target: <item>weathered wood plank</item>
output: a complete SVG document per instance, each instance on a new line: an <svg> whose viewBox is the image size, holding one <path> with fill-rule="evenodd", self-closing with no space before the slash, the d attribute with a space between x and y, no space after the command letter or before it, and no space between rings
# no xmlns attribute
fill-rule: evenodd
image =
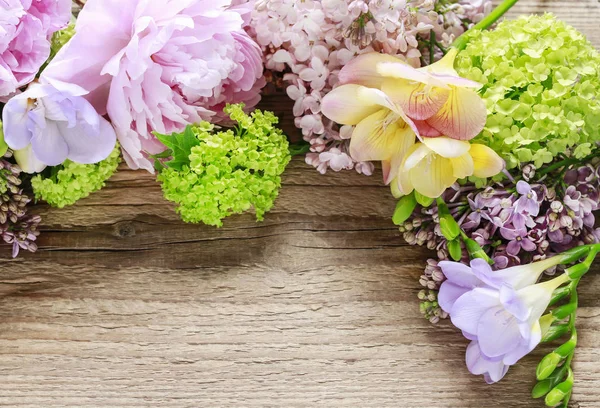
<svg viewBox="0 0 600 408"><path fill-rule="evenodd" d="M149 174L124 170L117 174L104 190L70 208L57 211L41 205L35 209L44 217L44 233L40 241L40 251L11 261L4 250L0 254L0 407L156 407L240 406L481 407L541 407L543 403L529 399L536 362L551 347L543 347L512 370L503 382L491 387L467 373L464 364L465 340L447 323L433 328L419 316L416 294L427 251L406 246L389 219L395 203L377 175L370 178L351 173L320 175L297 158L287 171L278 204L263 223L254 223L251 215L231 217L221 229L181 223ZM582 291L579 318L580 345L576 359L577 382L573 406L592 408L600 406L600 297L600 278L597 272L587 277ZM599 46L600 37L596 29L600 10L596 0L572 1L521 0L512 14L552 10L582 30ZM291 116L281 99L269 99L262 105L282 111L290 133Z"/></svg>

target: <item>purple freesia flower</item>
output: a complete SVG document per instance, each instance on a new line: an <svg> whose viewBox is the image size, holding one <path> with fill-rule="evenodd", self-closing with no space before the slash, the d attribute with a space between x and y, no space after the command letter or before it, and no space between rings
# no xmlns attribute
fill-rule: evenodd
<svg viewBox="0 0 600 408"><path fill-rule="evenodd" d="M71 0L1 0L0 5L0 98L4 99L15 92L18 88L27 84L32 81L42 65L48 58L50 54L50 38L52 34L68 24L70 18Z"/></svg>
<svg viewBox="0 0 600 408"><path fill-rule="evenodd" d="M473 341L467 351L466 361L469 369L473 374L483 374L488 382L497 382L505 375L508 368L534 349L541 342L542 332L539 320L549 304L553 291L568 280L567 274L542 284L535 284L542 273L560 262L560 257L555 257L528 265L514 267L494 272L485 261L478 259L471 261L470 267L456 262L440 262L439 265L448 279L440 286L438 301L443 310L449 313L453 324L462 331L465 337Z"/></svg>
<svg viewBox="0 0 600 408"><path fill-rule="evenodd" d="M5 141L12 150L18 151L29 149L34 159L50 166L56 166L68 159L78 163L87 164L95 163L105 159L114 149L116 142L116 134L111 125L97 113L90 103L82 96L88 93L78 86L57 81L34 83L25 92L10 99L3 111Z"/></svg>

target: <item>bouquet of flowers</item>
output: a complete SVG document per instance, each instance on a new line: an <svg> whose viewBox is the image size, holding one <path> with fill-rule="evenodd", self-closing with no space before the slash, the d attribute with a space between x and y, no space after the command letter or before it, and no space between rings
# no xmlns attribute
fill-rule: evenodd
<svg viewBox="0 0 600 408"><path fill-rule="evenodd" d="M600 55L581 33L550 15L528 16L494 25L518 0L505 0L493 11L490 0L325 0L306 2L287 0L89 0L72 4L70 0L0 0L0 109L0 235L16 257L21 249L35 252L41 218L28 212L31 201L43 201L61 209L102 188L122 163L155 174L166 199L173 202L183 221L221 226L225 217L251 210L261 221L277 199L282 174L293 155L306 153L306 162L320 171L352 169L369 176L380 161L384 181L398 201L392 218L409 244L427 247L432 252L419 283L422 314L434 324L448 317L470 342L466 351L467 368L490 383L501 381L510 367L542 343L555 343L555 349L540 361L532 397L545 399L546 406L568 406L575 378L571 366L577 343L577 288L600 251L600 229L593 213L600 209ZM293 102L293 115L305 142L290 145L274 114L254 109L263 92L285 91Z"/></svg>

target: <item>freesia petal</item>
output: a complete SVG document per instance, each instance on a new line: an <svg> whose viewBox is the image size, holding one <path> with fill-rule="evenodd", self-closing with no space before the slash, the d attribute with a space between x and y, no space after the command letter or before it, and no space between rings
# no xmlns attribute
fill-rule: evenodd
<svg viewBox="0 0 600 408"><path fill-rule="evenodd" d="M432 154L432 150L422 143L417 143L408 153L402 165L402 171L407 172L412 169L428 156Z"/></svg>
<svg viewBox="0 0 600 408"><path fill-rule="evenodd" d="M355 125L370 115L382 109L381 106L368 100L363 100L359 95L362 90L367 89L359 85L350 84L337 87L330 92L323 98L321 108L324 115L330 119L338 123L348 125Z"/></svg>
<svg viewBox="0 0 600 408"><path fill-rule="evenodd" d="M467 348L466 357L466 364L470 372L475 375L486 375L486 382L493 383L500 381L504 377L508 370L509 366L507 365L501 360L496 361L489 359L482 355L478 341L472 341Z"/></svg>
<svg viewBox="0 0 600 408"><path fill-rule="evenodd" d="M427 197L434 198L440 197L442 193L456 181L456 177L452 176L452 165L449 159L436 155L431 155L429 160L421 160L417 166L410 170L410 176L412 184L418 192Z"/></svg>
<svg viewBox="0 0 600 408"><path fill-rule="evenodd" d="M466 287L458 285L449 281L444 281L440 287L437 300L439 305L445 312L450 313L457 299L469 291L470 289Z"/></svg>
<svg viewBox="0 0 600 408"><path fill-rule="evenodd" d="M422 83L447 89L449 88L445 83L426 72L415 68L401 61L399 62L382 62L377 65L377 72L384 77L393 78L399 80L412 81Z"/></svg>
<svg viewBox="0 0 600 408"><path fill-rule="evenodd" d="M440 137L436 138L423 138L422 142L431 150L437 154L443 157L448 158L456 158L460 157L469 152L471 145L467 142L449 138L447 137Z"/></svg>
<svg viewBox="0 0 600 408"><path fill-rule="evenodd" d="M489 308L494 308L500 305L497 291L487 288L476 288L462 295L455 303L450 313L452 323L458 328L469 333L473 334L477 333L477 329L480 318Z"/></svg>
<svg viewBox="0 0 600 408"><path fill-rule="evenodd" d="M489 308L480 318L478 322L477 334L480 347L483 354L490 357L498 357L508 353L518 346L521 340L521 335L517 319L500 306L495 308Z"/></svg>
<svg viewBox="0 0 600 408"><path fill-rule="evenodd" d="M392 180L396 178L401 165L409 151L415 144L416 136L411 127L404 123L402 126L398 126L393 142L389 166L389 172L384 165L384 181L386 185L392 182Z"/></svg>
<svg viewBox="0 0 600 408"><path fill-rule="evenodd" d="M414 120L415 126L416 126L418 130L418 134L423 137L439 137L444 135L436 129L434 128L425 121Z"/></svg>
<svg viewBox="0 0 600 408"><path fill-rule="evenodd" d="M69 149L61 133L61 129L56 122L47 121L45 128L37 128L34 135L31 140L33 152L38 159L47 165L52 166L56 166L62 164L67 158Z"/></svg>
<svg viewBox="0 0 600 408"><path fill-rule="evenodd" d="M460 77L456 70L454 68L455 59L458 53L458 49L452 48L446 54L443 58L435 63L420 69L421 70L427 72L435 78L449 85L479 89L482 87L483 84Z"/></svg>
<svg viewBox="0 0 600 408"><path fill-rule="evenodd" d="M397 182L393 183L392 192L396 198L400 197L403 195L407 195L413 192L414 188L410 179L409 171L406 167L406 163L409 157L413 156L422 144L420 143L416 143L409 149L401 165L397 175L396 181Z"/></svg>
<svg viewBox="0 0 600 408"><path fill-rule="evenodd" d="M438 263L448 282L452 282L470 289L475 287L481 284L481 280L477 277L471 267L459 262L443 261Z"/></svg>
<svg viewBox="0 0 600 408"><path fill-rule="evenodd" d="M110 123L100 116L99 129L94 129L88 126L80 125L73 128L63 128L62 134L69 148L68 158L74 162L84 164L90 164L97 163L107 158L114 149L116 144L116 134L114 129Z"/></svg>
<svg viewBox="0 0 600 408"><path fill-rule="evenodd" d="M493 150L487 146L480 144L472 144L470 148L469 153L473 159L474 165L474 170L473 175L483 178L492 177L500 173L504 168L505 164L503 159Z"/></svg>
<svg viewBox="0 0 600 408"><path fill-rule="evenodd" d="M446 102L450 94L449 90L438 87L432 87L426 84L407 81L395 80L386 80L382 86L382 91L388 95L395 103L399 104L406 114L413 119L418 120L424 120L430 118L440 110Z"/></svg>
<svg viewBox="0 0 600 408"><path fill-rule="evenodd" d="M30 174L38 173L44 170L47 166L39 160L37 158L33 153L32 148L30 143L26 148L14 151L14 157L17 163L23 172Z"/></svg>
<svg viewBox="0 0 600 408"><path fill-rule="evenodd" d="M518 320L523 321L527 319L531 313L531 308L524 302L519 298L518 294L514 288L508 284L504 283L500 288L500 300L505 310L517 318Z"/></svg>
<svg viewBox="0 0 600 408"><path fill-rule="evenodd" d="M373 88L380 88L382 83L386 79L382 75L378 73L377 68L378 64L385 62L390 63L404 63L399 58L386 54L372 52L360 55L354 58L339 71L338 78L340 84L354 84L361 85Z"/></svg>
<svg viewBox="0 0 600 408"><path fill-rule="evenodd" d="M384 109L380 110L370 115L359 123L354 130L351 138L350 147L350 155L357 161L387 160L391 158L396 140L396 132L399 128L398 123L394 122L386 125L385 121L390 112Z"/></svg>
<svg viewBox="0 0 600 408"><path fill-rule="evenodd" d="M461 179L473 175L474 165L472 157L468 154L465 154L457 158L450 158L452 164L454 177Z"/></svg>
<svg viewBox="0 0 600 408"><path fill-rule="evenodd" d="M451 138L461 140L470 140L479 134L483 129L486 123L487 117L487 110L484 102L480 96L473 90L461 88L452 88L449 98L439 112L427 120L430 125L445 135Z"/></svg>
<svg viewBox="0 0 600 408"><path fill-rule="evenodd" d="M30 143L32 135L28 127L28 102L26 98L13 97L5 106L3 112L4 140L12 150L18 150L26 148Z"/></svg>

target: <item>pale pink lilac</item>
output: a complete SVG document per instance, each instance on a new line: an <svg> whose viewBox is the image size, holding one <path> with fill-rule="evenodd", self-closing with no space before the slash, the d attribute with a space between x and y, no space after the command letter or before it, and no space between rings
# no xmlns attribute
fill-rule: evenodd
<svg viewBox="0 0 600 408"><path fill-rule="evenodd" d="M261 99L259 93L264 83L261 50L245 31L254 2L234 0L174 0L160 1L134 0L88 0L78 18L75 37L59 52L42 76L76 84L89 91L88 99L101 114L107 113L115 127L129 167L153 171L151 155L160 153L166 149L151 132L167 134L183 130L186 125L206 120L221 122L224 118L222 110L226 103L245 103L249 109Z"/></svg>
<svg viewBox="0 0 600 408"><path fill-rule="evenodd" d="M33 80L41 67L50 55L50 40L53 33L66 26L70 21L71 0L0 0L0 100L4 101L19 88L27 84Z"/></svg>
<svg viewBox="0 0 600 408"><path fill-rule="evenodd" d="M343 138L337 124L324 117L320 110L321 99L337 85L339 70L357 55L375 51L400 56L414 66L420 66L419 38L427 39L433 29L439 42L448 47L457 36L464 32L464 21L477 22L491 10L492 2L488 0L462 0L444 7L440 14L434 11L438 3L433 0L382 0L376 1L354 0L326 0L301 2L293 0L257 0L251 23L252 33L263 49L266 69L283 73L288 95L294 102L295 125L302 130L304 139L311 143L311 151L305 160L324 174L332 163L331 156L321 154L334 148L334 156L345 155L349 157L349 135ZM356 44L347 37L357 19L368 12L374 17L365 24L363 37L370 40L368 45ZM352 165L359 173L372 174L373 165L367 162ZM336 169L345 169L350 167L335 165Z"/></svg>

